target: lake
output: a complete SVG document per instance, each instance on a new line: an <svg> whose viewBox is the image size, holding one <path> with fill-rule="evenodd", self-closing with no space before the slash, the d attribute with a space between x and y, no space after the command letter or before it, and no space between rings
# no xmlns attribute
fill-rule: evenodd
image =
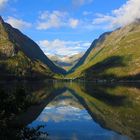
<svg viewBox="0 0 140 140"><path fill-rule="evenodd" d="M140 86L134 83L128 84L99 84L84 82L60 82L56 81L36 82L28 82L26 81L18 82L2 82L0 85L1 112L0 117L1 124L0 131L0 139L3 140L9 139L13 137L15 139L27 139L54 140L136 140L140 139Z"/></svg>

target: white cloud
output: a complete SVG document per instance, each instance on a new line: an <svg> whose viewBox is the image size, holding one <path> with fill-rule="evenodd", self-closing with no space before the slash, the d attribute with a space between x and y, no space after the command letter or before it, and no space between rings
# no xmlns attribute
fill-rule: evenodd
<svg viewBox="0 0 140 140"><path fill-rule="evenodd" d="M65 12L55 11L52 12L46 11L42 13L41 14L40 16L41 22L38 23L38 25L37 29L45 29L54 28L52 27L57 28L58 28L64 25L64 21L66 14Z"/></svg>
<svg viewBox="0 0 140 140"><path fill-rule="evenodd" d="M75 6L81 6L85 4L88 4L93 2L93 0L72 0L72 4Z"/></svg>
<svg viewBox="0 0 140 140"><path fill-rule="evenodd" d="M79 22L79 21L80 20L76 19L71 18L70 20L69 18L69 24L72 28L76 28L78 26Z"/></svg>
<svg viewBox="0 0 140 140"><path fill-rule="evenodd" d="M56 39L52 41L46 40L39 41L37 42L40 46L46 55L49 54L65 55L71 56L72 55L77 54L79 53L87 50L87 48L89 48L91 43L87 41L67 41Z"/></svg>
<svg viewBox="0 0 140 140"><path fill-rule="evenodd" d="M48 12L50 11L45 11L41 13L40 18L39 16L40 21L38 22L37 29L42 30L46 30L52 28L68 27L74 28L78 26L79 20L77 19L69 18L69 16L67 12L56 11Z"/></svg>
<svg viewBox="0 0 140 140"><path fill-rule="evenodd" d="M99 13L97 18L93 20L93 24L102 24L102 23L106 24L108 28L112 28L122 26L124 26L133 22L140 18L140 0L128 0L127 2L118 9L113 10L111 13L111 14L104 15Z"/></svg>
<svg viewBox="0 0 140 140"><path fill-rule="evenodd" d="M9 0L0 0L0 9L3 8L8 1Z"/></svg>
<svg viewBox="0 0 140 140"><path fill-rule="evenodd" d="M38 119L36 120L45 122L52 121L58 122L65 121L71 121L86 120L92 120L91 116L87 113L87 111L76 107L69 105L65 105L64 103L64 105L59 102L58 103L58 107L52 106L48 107L47 106L38 118Z"/></svg>
<svg viewBox="0 0 140 140"><path fill-rule="evenodd" d="M10 24L14 27L20 29L28 28L31 27L31 23L29 23L25 21L24 21L21 19L17 19L13 17L7 17L9 18L5 21Z"/></svg>

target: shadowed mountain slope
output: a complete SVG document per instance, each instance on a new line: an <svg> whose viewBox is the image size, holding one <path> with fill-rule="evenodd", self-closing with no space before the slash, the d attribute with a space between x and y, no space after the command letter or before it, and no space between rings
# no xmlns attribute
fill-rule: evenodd
<svg viewBox="0 0 140 140"><path fill-rule="evenodd" d="M76 65L71 69L69 74L66 76L69 78L82 78L88 80L98 80L107 79L111 80L115 79L124 80L122 79L129 80L139 80L140 78L140 22L138 21L124 27L118 29L112 32L103 34L99 39L95 40L89 49Z"/></svg>
<svg viewBox="0 0 140 140"><path fill-rule="evenodd" d="M46 74L45 69L50 73L55 74L55 73L60 74L65 74L65 70L62 69L55 65L43 52L35 42L28 37L23 34L18 30L14 28L10 25L4 22L2 18L0 16L0 57L1 69L3 68L4 70L4 66L6 67L7 71L11 69L13 69L14 72L16 68L16 67L20 67L19 65L23 65L21 67L22 67L20 71L21 71L25 70L26 72L24 73L28 73L27 71L27 67L33 68L34 67L30 65L33 65L37 72L38 70L36 69L41 69L41 71L45 71L42 73ZM11 72L16 75L18 74ZM25 63L23 64L18 64L20 63ZM10 74L12 73L10 72L9 72ZM40 68L37 68L38 67ZM39 72L40 74L40 71ZM48 75L49 77L49 74Z"/></svg>

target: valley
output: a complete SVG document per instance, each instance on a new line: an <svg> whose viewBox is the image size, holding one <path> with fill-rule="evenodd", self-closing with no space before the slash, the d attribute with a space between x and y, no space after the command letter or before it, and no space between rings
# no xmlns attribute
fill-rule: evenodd
<svg viewBox="0 0 140 140"><path fill-rule="evenodd" d="M115 81L136 81L140 80L140 35L140 25L139 20L131 24L113 31L102 34L98 39L94 40L89 49L85 53L77 54L69 57L67 56L46 56L36 43L16 29L11 26L3 21L2 16L0 19L0 35L1 33L0 40L0 63L1 79L5 77L9 77L14 78L18 77L23 78L38 78L61 79L76 79L92 81L102 80Z"/></svg>
<svg viewBox="0 0 140 140"><path fill-rule="evenodd" d="M60 0L62 1L52 0L0 0L0 140L140 140L140 0L119 0L115 1L111 0L107 1L99 0Z"/></svg>

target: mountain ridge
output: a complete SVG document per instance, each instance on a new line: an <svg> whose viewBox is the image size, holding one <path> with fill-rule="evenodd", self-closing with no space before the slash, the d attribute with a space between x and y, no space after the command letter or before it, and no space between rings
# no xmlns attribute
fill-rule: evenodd
<svg viewBox="0 0 140 140"><path fill-rule="evenodd" d="M21 75L28 76L34 73L45 75L49 77L54 77L62 79L73 79L78 78L88 80L97 80L108 79L112 80L117 79L127 79L125 80L132 79L140 79L140 47L139 49L140 43L140 21L137 21L121 28L119 28L111 32L106 32L99 36L99 38L94 40L89 48L84 55L78 56L75 60L75 57L71 57L66 59L69 63L64 63L62 58L61 61L63 62L59 62L56 58L52 61L47 57L36 43L17 29L14 28L3 20L0 16L0 35L1 33L0 40L0 68L1 74L16 74ZM71 69L66 72L66 71L58 66L71 66L76 63Z"/></svg>
<svg viewBox="0 0 140 140"><path fill-rule="evenodd" d="M53 63L43 52L37 44L32 40L17 29L13 28L10 24L4 22L3 18L1 16L0 19L0 35L1 33L0 40L0 50L1 66L1 70L5 65L6 69L8 69L10 72L10 67L13 67L13 71L14 71L14 66L16 69L16 65L17 65L22 62L18 61L22 58L23 64L21 64L22 69L24 67L25 69L23 70L27 71L27 67L30 67L30 64L28 63L32 63L32 65L37 65L41 68L38 69L42 69L43 67L43 72L45 67L46 67L48 71L52 71L52 73L60 74L64 74L67 72L61 68L60 68ZM16 61L17 64L14 64L15 61ZM13 73L14 75L14 72L12 72ZM15 60L13 60L14 58ZM22 71L21 69L20 71ZM12 61L14 62L11 62Z"/></svg>
<svg viewBox="0 0 140 140"><path fill-rule="evenodd" d="M103 33L103 34L99 36L99 38L94 40L89 48L81 58L78 62L78 63L75 64L73 68L72 66L72 70L71 68L68 73L70 73L74 72L74 70L78 67L83 64L86 59L86 58L90 53L92 50L93 49L95 48L93 47L97 47L97 44L102 42L105 38L105 37L111 33L112 32L107 32Z"/></svg>
<svg viewBox="0 0 140 140"><path fill-rule="evenodd" d="M80 65L76 64L74 67L66 77L67 78L78 78L88 80L102 80L106 79L115 80L139 80L140 78L140 50L139 45L140 47L140 22L138 21L137 21L121 28L119 28L108 34L102 42L99 41L99 46L98 44L92 45L91 46L89 50L91 50L87 57L85 58L83 63Z"/></svg>
<svg viewBox="0 0 140 140"><path fill-rule="evenodd" d="M81 53L72 55L70 56L55 55L48 55L49 59L51 60L57 65L61 67L67 71L68 73L69 69L70 69L78 62L83 55L84 54L82 51Z"/></svg>

